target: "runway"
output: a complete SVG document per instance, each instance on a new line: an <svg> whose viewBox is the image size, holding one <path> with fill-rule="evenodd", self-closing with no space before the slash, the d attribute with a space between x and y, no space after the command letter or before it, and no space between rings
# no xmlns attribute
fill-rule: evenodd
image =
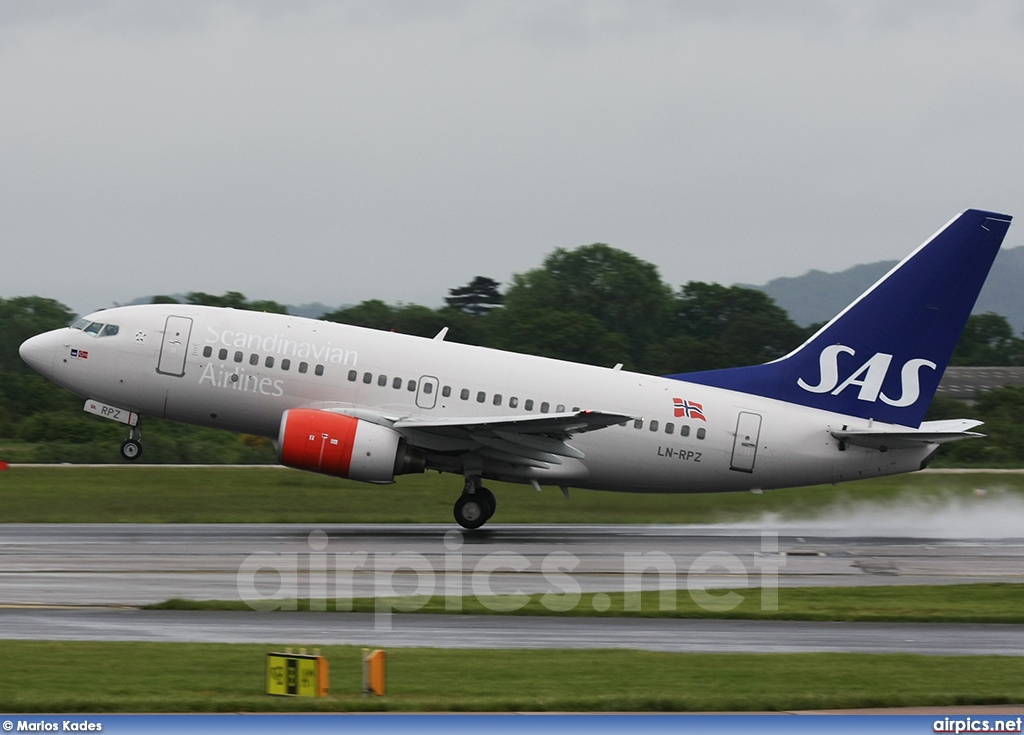
<svg viewBox="0 0 1024 735"><path fill-rule="evenodd" d="M170 598L246 600L253 609L281 608L283 598L305 597L338 599L416 594L469 595L548 593L555 608L582 592L626 592L641 589L687 589L716 605L725 587L740 591L761 587L947 584L966 582L1024 582L1024 537L939 536L933 527L910 537L906 526L858 528L856 523L809 522L800 524L666 525L650 526L494 525L478 532L461 532L448 525L296 525L0 524L0 622L0 638L172 640L471 647L620 647L678 651L897 651L921 653L1024 655L1024 639L1018 626L861 624L556 617L393 615L389 617L327 613L191 613L110 609L163 601Z"/></svg>
<svg viewBox="0 0 1024 735"><path fill-rule="evenodd" d="M508 648L513 649L592 649L625 648L667 652L710 653L806 653L829 652L874 653L913 653L925 655L991 655L1024 656L1024 639L1019 626L771 621L430 615L426 614L382 615L351 613L285 613L148 611L96 608L73 610L1 609L0 624L4 638L18 639L186 642L271 643L286 645L350 645L380 647L434 647L460 649Z"/></svg>
<svg viewBox="0 0 1024 735"><path fill-rule="evenodd" d="M461 532L448 525L116 524L0 524L0 604L47 605L143 605L173 598L238 600L246 596L258 602L280 597L365 597L429 592L455 594L558 593L575 585L582 591L620 591L698 586L708 589L760 587L776 578L780 587L1024 582L1024 538L950 538L900 535L847 535L832 526L807 524L782 528L751 524L627 526L496 525L477 532Z"/></svg>

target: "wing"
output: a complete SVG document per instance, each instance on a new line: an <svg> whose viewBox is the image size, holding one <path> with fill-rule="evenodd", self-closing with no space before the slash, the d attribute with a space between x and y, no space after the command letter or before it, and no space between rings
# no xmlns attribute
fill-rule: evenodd
<svg viewBox="0 0 1024 735"><path fill-rule="evenodd" d="M458 457L461 463L470 465L485 460L493 460L517 467L547 470L568 460L582 460L586 454L568 443L572 436L601 429L632 420L633 416L599 411L582 411L523 416L466 417L441 419L418 416L392 416L363 409L321 404L309 407L350 415L356 418L389 427L402 434L408 443L431 454Z"/></svg>
<svg viewBox="0 0 1024 735"><path fill-rule="evenodd" d="M923 422L919 429L891 430L871 430L835 431L831 432L834 437L850 444L886 451L892 449L911 447L926 444L939 444L966 439L983 437L985 435L969 430L983 423L975 420L958 419L954 420Z"/></svg>
<svg viewBox="0 0 1024 735"><path fill-rule="evenodd" d="M564 458L583 459L585 454L566 442L574 435L600 429L632 420L631 416L595 411L581 411L531 416L437 419L414 417L403 418L393 423L391 427L405 435L410 444L429 450L446 452L469 453L515 465L547 469L552 465L561 465Z"/></svg>

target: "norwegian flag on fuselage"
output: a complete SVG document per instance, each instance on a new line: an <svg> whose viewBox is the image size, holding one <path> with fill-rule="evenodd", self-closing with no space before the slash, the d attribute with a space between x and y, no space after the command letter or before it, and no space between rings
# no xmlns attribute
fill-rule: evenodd
<svg viewBox="0 0 1024 735"><path fill-rule="evenodd" d="M679 418L683 417L705 421L706 423L706 418L703 412L703 406L699 403L689 401L685 401L679 398L674 398L674 413L675 417Z"/></svg>

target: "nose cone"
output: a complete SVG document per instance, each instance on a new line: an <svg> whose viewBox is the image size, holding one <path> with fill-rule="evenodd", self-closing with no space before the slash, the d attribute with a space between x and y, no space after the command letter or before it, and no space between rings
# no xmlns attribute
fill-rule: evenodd
<svg viewBox="0 0 1024 735"><path fill-rule="evenodd" d="M53 332L47 332L30 338L21 344L19 353L24 362L45 377L52 378L55 353L55 337Z"/></svg>

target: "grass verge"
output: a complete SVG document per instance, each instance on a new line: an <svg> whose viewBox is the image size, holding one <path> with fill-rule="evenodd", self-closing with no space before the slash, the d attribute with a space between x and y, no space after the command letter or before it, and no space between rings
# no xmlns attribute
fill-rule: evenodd
<svg viewBox="0 0 1024 735"><path fill-rule="evenodd" d="M462 487L461 478L433 473L400 477L395 485L375 486L274 467L180 467L138 466L81 467L73 466L24 467L14 465L0 473L0 517L5 522L270 523L452 523L452 506ZM1024 498L1024 475L972 472L963 474L915 475L876 479L841 485L777 490L758 496L746 493L653 495L573 490L569 502L554 488L538 493L528 486L488 482L498 499L498 510L493 523L711 523L755 520L764 516L800 520L831 514L840 515L863 503L884 507L908 501L920 510L955 502L960 509L979 506L1003 495ZM977 489L988 491L981 498Z"/></svg>
<svg viewBox="0 0 1024 735"><path fill-rule="evenodd" d="M576 602L565 594L545 600L543 595L446 598L440 595L429 598L359 598L340 602L333 600L276 600L271 604L277 610L373 612L382 609L402 612L476 614L691 618L825 621L983 623L1024 624L1024 584L967 584L943 586L891 586L840 588L811 587L805 588L710 590L698 601L685 590L650 591L637 594L597 592L581 594ZM145 607L149 609L197 610L253 610L243 601L199 601L174 599ZM766 604L770 607L777 593L777 609L765 609Z"/></svg>
<svg viewBox="0 0 1024 735"><path fill-rule="evenodd" d="M322 647L331 665L331 695L322 699L293 699L263 695L265 654L281 646L262 645L0 641L0 711L19 712L469 711L777 711L799 709L996 704L1024 702L1024 659L1009 657L935 657L907 655L821 654L680 654L628 651L390 649L388 653L388 695L371 699L361 696L360 649L353 647Z"/></svg>

